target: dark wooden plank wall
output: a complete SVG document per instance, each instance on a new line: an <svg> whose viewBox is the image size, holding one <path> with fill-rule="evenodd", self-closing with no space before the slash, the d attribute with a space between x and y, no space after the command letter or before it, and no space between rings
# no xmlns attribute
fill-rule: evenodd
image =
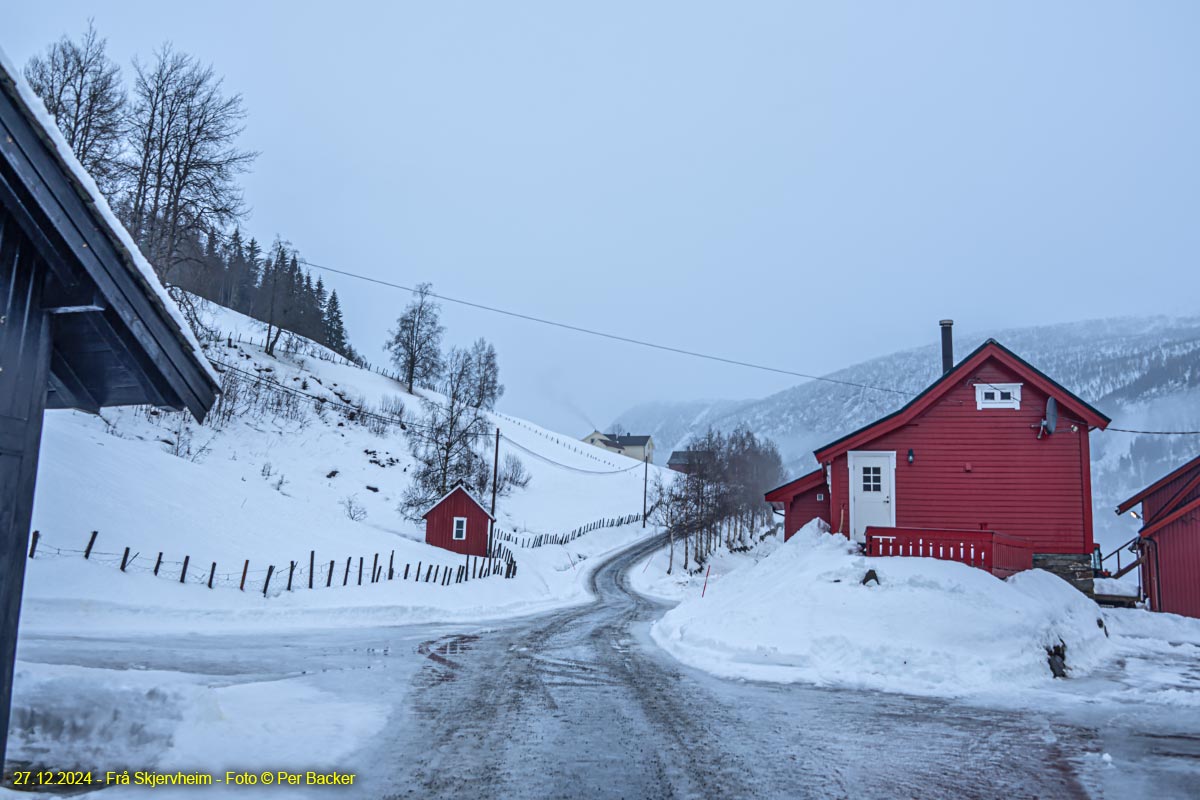
<svg viewBox="0 0 1200 800"><path fill-rule="evenodd" d="M50 317L41 310L41 296L46 268L4 207L0 204L0 759L6 748L18 624L36 476L51 347Z"/></svg>

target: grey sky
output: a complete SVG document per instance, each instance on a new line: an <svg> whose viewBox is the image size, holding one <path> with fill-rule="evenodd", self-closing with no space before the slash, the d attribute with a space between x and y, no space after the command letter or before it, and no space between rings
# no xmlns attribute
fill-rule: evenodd
<svg viewBox="0 0 1200 800"><path fill-rule="evenodd" d="M166 40L214 64L250 109L244 145L264 153L245 183L254 214L245 227L262 241L282 234L311 260L406 284L429 280L439 292L592 327L805 372L819 372L936 338L936 320L949 315L973 330L1135 313L1194 313L1200 292L1198 202L1200 191L1200 5L1193 2L961 3L448 3L113 3L60 1L6 7L0 44L20 63L64 32L77 36L91 15L121 64ZM452 344L484 335L496 343L508 392L501 409L580 436L641 400L758 396L793 384L791 379L634 348L449 306L444 313ZM343 299L352 343L374 361L406 294L327 275Z"/></svg>

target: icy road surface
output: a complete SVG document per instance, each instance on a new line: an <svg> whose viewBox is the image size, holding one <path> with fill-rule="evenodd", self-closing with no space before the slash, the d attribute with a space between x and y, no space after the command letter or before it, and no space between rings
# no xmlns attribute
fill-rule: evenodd
<svg viewBox="0 0 1200 800"><path fill-rule="evenodd" d="M378 798L491 796L503 798L840 797L866 798L1193 797L1200 780L1200 722L1193 710L1092 703L1081 697L1035 710L983 708L956 702L815 687L723 681L681 666L650 642L646 629L666 608L629 589L625 572L659 544L647 541L599 566L592 579L598 603L487 627L423 626L272 635L103 640L28 635L22 639L20 657L28 667L41 663L124 669L133 657L138 669L189 673L213 688L263 682L297 682L354 708L381 707L387 721L339 761L341 769L359 774L354 787L337 795ZM209 742L202 731L178 731L172 760L202 769L303 767L307 748L320 748L320 709L280 709L270 735L248 742ZM215 786L211 793L245 797L259 794ZM127 796L119 788L99 796Z"/></svg>

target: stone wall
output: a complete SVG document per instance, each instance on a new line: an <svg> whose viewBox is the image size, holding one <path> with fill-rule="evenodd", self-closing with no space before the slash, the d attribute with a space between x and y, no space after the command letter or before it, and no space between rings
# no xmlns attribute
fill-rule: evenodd
<svg viewBox="0 0 1200 800"><path fill-rule="evenodd" d="M1092 556L1085 554L1069 554L1035 553L1033 557L1033 568L1042 569L1057 575L1065 580L1090 597L1094 592L1094 575L1092 565Z"/></svg>

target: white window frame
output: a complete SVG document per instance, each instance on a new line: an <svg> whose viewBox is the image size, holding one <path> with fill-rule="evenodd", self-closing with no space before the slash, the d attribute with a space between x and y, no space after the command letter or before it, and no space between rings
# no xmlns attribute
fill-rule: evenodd
<svg viewBox="0 0 1200 800"><path fill-rule="evenodd" d="M452 536L452 540L457 541L465 541L467 537L467 517L453 517ZM462 535L458 535L458 524L460 520L462 523Z"/></svg>
<svg viewBox="0 0 1200 800"><path fill-rule="evenodd" d="M992 409L1010 409L1019 410L1021 406L1021 392L1023 384L1019 383L975 383L977 410ZM1010 399L1000 399L1001 392L1010 392ZM984 395L992 393L994 397L990 399Z"/></svg>

